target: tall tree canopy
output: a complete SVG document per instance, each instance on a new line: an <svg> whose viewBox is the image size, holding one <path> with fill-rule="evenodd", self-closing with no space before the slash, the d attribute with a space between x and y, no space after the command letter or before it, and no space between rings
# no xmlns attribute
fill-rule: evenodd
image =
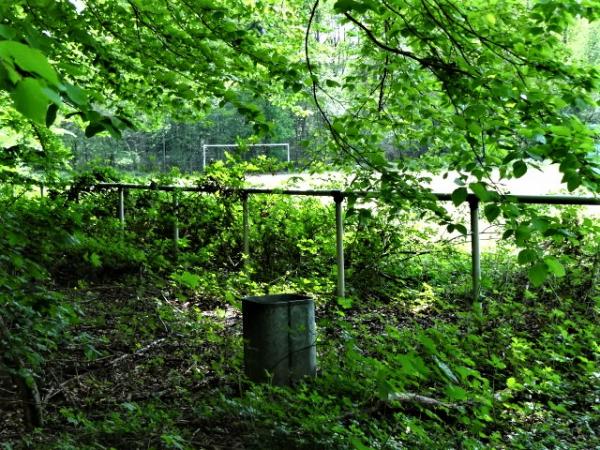
<svg viewBox="0 0 600 450"><path fill-rule="evenodd" d="M545 160L558 163L570 191L581 185L598 191L598 161L593 156L595 132L580 119L578 113L595 105L591 94L599 85L598 67L585 67L572 62L564 44L567 29L577 19L597 20L600 6L597 1L480 1L456 2L448 0L339 0L332 2L233 0L116 0L112 1L18 0L0 5L0 88L9 93L14 107L37 125L52 123L60 106L66 105L88 122L88 136L105 129L115 134L129 125L133 114L172 114L189 117L209 108L214 100L232 103L251 120L259 132L268 132L268 123L253 97L285 98L301 91L313 97L331 131L333 153L383 175L383 190L418 189L408 184L415 160L386 161L381 145L386 143L409 151L427 153L420 167L457 170L482 200L493 199L492 169L499 168L502 177L523 176L529 164ZM343 68L338 68L342 45L326 37L343 29ZM464 197L465 188L456 193L457 199Z"/></svg>
<svg viewBox="0 0 600 450"><path fill-rule="evenodd" d="M356 33L359 51L352 63L352 70L340 80L314 83L315 97L318 101L323 90L340 83L339 90L350 92L351 100L344 113L330 119L330 127L338 145L383 172L390 166L380 157L379 144L390 137L397 146L426 147L429 155L443 155L443 166L473 175L478 180L486 179L493 167L501 167L503 175L520 177L527 169L527 161L549 160L560 164L570 191L583 183L593 190L598 188L597 161L593 162L594 134L577 116L577 112L595 105L591 93L598 88L599 76L598 67L584 67L570 62L562 41L568 26L578 17L597 18L600 7L597 2L564 2L540 1L529 7L522 2L452 2L443 0L391 1L369 1L339 0L333 8ZM403 169L405 164L401 163L393 169ZM313 13L321 6L315 2Z"/></svg>
<svg viewBox="0 0 600 450"><path fill-rule="evenodd" d="M0 52L3 70L0 74L0 86L11 93L16 108L36 122L43 123L49 104L60 105L64 101L79 109L94 108L123 117L136 113L161 113L188 117L210 107L213 98L231 102L257 123L265 125L260 110L251 102L241 100L242 94L267 95L281 89L283 83L299 90L301 62L291 45L294 26L283 30L283 26L295 22L287 9L280 2L208 1L185 0L167 1L104 1L30 0L1 3L0 8L2 45ZM114 132L121 128L115 118L110 122L88 113L83 118L92 122L88 135L105 128ZM44 53L52 65L45 62Z"/></svg>

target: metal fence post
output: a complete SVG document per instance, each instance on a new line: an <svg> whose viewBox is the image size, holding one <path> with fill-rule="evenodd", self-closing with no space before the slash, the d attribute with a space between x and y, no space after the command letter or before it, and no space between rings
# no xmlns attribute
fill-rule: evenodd
<svg viewBox="0 0 600 450"><path fill-rule="evenodd" d="M477 197L470 195L468 200L470 211L471 246L472 274L472 286L473 304L480 302L481 280L480 251L479 220L478 221L479 204L479 200Z"/></svg>
<svg viewBox="0 0 600 450"><path fill-rule="evenodd" d="M124 199L124 189L123 187L119 187L119 218L121 225L122 230L124 230L125 224L125 220Z"/></svg>
<svg viewBox="0 0 600 450"><path fill-rule="evenodd" d="M178 251L179 232L178 219L178 213L179 201L178 194L177 190L173 190L173 236L175 255L177 255Z"/></svg>
<svg viewBox="0 0 600 450"><path fill-rule="evenodd" d="M344 197L340 191L333 196L335 204L336 232L336 247L337 269L337 297L345 297L345 277L344 256L343 237L344 233L343 222L343 210L342 205Z"/></svg>
<svg viewBox="0 0 600 450"><path fill-rule="evenodd" d="M243 251L244 265L246 265L248 261L249 257L249 209L248 198L249 196L247 192L243 192L242 195L243 217Z"/></svg>

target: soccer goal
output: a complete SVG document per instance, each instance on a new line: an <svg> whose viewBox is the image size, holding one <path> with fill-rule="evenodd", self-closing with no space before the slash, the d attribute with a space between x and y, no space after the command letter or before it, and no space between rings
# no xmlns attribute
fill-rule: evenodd
<svg viewBox="0 0 600 450"><path fill-rule="evenodd" d="M202 149L202 169L204 169L210 162L223 159L225 150L229 148L239 148L239 144L203 144ZM271 149L281 149L283 154L281 159L285 159L288 163L291 161L290 154L290 147L289 143L265 143L261 144L249 144L245 146L253 149L260 150L260 148ZM258 152L252 152L252 156L258 156Z"/></svg>

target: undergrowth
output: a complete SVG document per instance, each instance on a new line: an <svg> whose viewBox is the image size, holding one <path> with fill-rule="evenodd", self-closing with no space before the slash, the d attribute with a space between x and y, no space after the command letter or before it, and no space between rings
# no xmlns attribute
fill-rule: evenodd
<svg viewBox="0 0 600 450"><path fill-rule="evenodd" d="M332 204L312 199L300 200L273 196L251 197L251 253L242 258L241 199L218 190L220 186L242 184L241 173L217 167L198 182L215 184L216 194L178 194L178 206L170 193L129 191L125 199L127 215L124 230L117 218L118 191L90 189L94 182L116 180L117 174L95 171L54 190L45 199L2 193L1 278L0 440L3 448L234 448L339 449L458 448L588 449L600 446L599 294L597 289L599 226L568 208L556 220L572 231L565 238L540 241L546 253L564 261L565 273L533 288L510 243L501 243L483 257L483 306L473 309L469 297L469 256L456 243L432 242L429 230L417 225L413 214L391 215L383 205L373 213L346 216L347 298L335 297L335 240ZM317 376L289 388L249 383L243 374L240 300L244 295L297 291L312 295L316 303L319 369ZM44 427L24 433L15 380L27 379L38 387L46 418ZM177 249L171 240L176 219L181 237Z"/></svg>

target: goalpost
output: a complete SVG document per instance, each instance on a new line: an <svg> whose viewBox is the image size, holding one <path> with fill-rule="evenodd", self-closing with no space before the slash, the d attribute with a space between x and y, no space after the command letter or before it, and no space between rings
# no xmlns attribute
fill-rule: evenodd
<svg viewBox="0 0 600 450"><path fill-rule="evenodd" d="M202 149L202 170L204 170L207 164L207 159L206 157L207 153L207 149L212 148L238 148L240 144L203 144ZM262 144L249 144L245 147L283 147L286 153L288 164L291 160L290 155L290 147L289 143L266 143Z"/></svg>

